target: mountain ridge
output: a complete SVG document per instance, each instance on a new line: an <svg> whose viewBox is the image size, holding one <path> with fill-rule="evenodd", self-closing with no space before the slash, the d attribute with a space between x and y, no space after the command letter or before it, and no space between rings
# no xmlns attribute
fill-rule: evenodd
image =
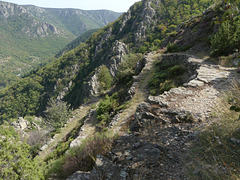
<svg viewBox="0 0 240 180"><path fill-rule="evenodd" d="M2 87L3 87L19 79L17 75L23 75L30 71L32 67L36 67L46 59L52 57L68 43L88 30L99 28L106 25L110 22L114 20L121 14L110 11L90 11L86 13L80 13L86 11L76 10L73 11L68 9L63 11L62 17L58 17L58 11L53 9L49 10L33 6L20 6L16 4L0 1L0 20L1 24L0 29L0 46L1 68L0 79ZM64 12L73 12L65 17ZM12 59L10 62L5 59ZM56 11L57 13L52 13L52 11ZM97 21L93 19L97 17Z"/></svg>

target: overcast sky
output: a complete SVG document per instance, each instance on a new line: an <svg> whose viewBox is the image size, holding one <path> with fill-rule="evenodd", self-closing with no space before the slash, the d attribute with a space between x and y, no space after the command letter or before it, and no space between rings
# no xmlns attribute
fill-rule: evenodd
<svg viewBox="0 0 240 180"><path fill-rule="evenodd" d="M28 4L35 5L41 7L61 8L74 8L88 10L92 10L103 9L112 10L118 12L126 12L129 8L131 5L140 0L3 0L5 1L15 3L20 5L24 5Z"/></svg>

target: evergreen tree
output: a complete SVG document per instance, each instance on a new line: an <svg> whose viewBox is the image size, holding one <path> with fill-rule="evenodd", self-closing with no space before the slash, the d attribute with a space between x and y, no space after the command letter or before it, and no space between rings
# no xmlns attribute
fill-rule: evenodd
<svg viewBox="0 0 240 180"><path fill-rule="evenodd" d="M16 179L18 180L22 179L29 180L35 179L36 180L44 179L44 172L45 164L42 162L38 160L34 159L32 159L29 146L25 143L20 141L16 138L8 136L0 136L0 179Z"/></svg>
<svg viewBox="0 0 240 180"><path fill-rule="evenodd" d="M59 100L53 100L53 99L48 102L47 110L46 108L45 115L46 115L45 122L49 124L55 128L59 128L63 127L66 122L68 118L69 111L69 107L66 102Z"/></svg>

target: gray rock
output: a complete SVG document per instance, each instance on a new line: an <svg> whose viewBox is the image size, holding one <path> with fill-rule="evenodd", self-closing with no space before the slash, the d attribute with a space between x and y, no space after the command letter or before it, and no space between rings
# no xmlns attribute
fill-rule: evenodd
<svg viewBox="0 0 240 180"><path fill-rule="evenodd" d="M133 146L133 148L139 148L140 147L140 143L135 143L131 146Z"/></svg>
<svg viewBox="0 0 240 180"><path fill-rule="evenodd" d="M239 140L235 138L232 138L230 139L233 143L240 144L240 140Z"/></svg>
<svg viewBox="0 0 240 180"><path fill-rule="evenodd" d="M47 149L48 145L46 144L40 148L40 151L45 151L43 150Z"/></svg>
<svg viewBox="0 0 240 180"><path fill-rule="evenodd" d="M111 161L106 158L102 156L98 155L96 159L95 167L94 168L92 172L91 170L91 174L90 176L93 180L94 178L98 179L101 179L101 177L104 177L104 179L109 180L115 179L120 180L126 180L127 176L127 172Z"/></svg>
<svg viewBox="0 0 240 180"><path fill-rule="evenodd" d="M155 145L149 144L144 145L146 146L141 146L141 147L137 149L135 154L136 158L135 162L139 162L143 161L147 164L153 164L157 163L161 155L161 151L157 148L153 146Z"/></svg>
<svg viewBox="0 0 240 180"><path fill-rule="evenodd" d="M137 108L136 112L146 112L151 110L151 106L147 103L144 102L140 104L139 105Z"/></svg>
<svg viewBox="0 0 240 180"><path fill-rule="evenodd" d="M24 130L29 127L27 126L31 124L26 120L25 121L23 117L19 117L17 121L13 122L12 125L13 126L17 129Z"/></svg>
<svg viewBox="0 0 240 180"><path fill-rule="evenodd" d="M188 112L179 112L177 116L176 114L176 119L175 117L173 121L171 122L173 123L193 123L195 120L193 116L190 112L186 111Z"/></svg>
<svg viewBox="0 0 240 180"><path fill-rule="evenodd" d="M140 74L142 70L146 64L147 62L146 58L141 59L143 60L138 61L135 69L135 73L136 75Z"/></svg>
<svg viewBox="0 0 240 180"><path fill-rule="evenodd" d="M73 175L66 179L67 180L91 180L90 176L90 172L77 171L77 172L73 174Z"/></svg>
<svg viewBox="0 0 240 180"><path fill-rule="evenodd" d="M166 107L167 109L168 105L168 102L167 102L160 96L149 96L148 98L148 102L152 104L157 104L161 106L159 107L163 107L161 108Z"/></svg>

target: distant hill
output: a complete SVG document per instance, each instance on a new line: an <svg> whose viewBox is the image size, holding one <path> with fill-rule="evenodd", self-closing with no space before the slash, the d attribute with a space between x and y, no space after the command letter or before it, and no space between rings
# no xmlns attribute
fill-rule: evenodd
<svg viewBox="0 0 240 180"><path fill-rule="evenodd" d="M66 46L70 42L82 34L91 29L97 29L106 25L110 22L115 20L119 17L120 13L105 10L89 11L74 9L56 9L42 8L34 6L20 6L16 4L0 1L0 88L5 87L6 85L15 81L24 74L44 61L44 60L54 56L58 51Z"/></svg>
<svg viewBox="0 0 240 180"><path fill-rule="evenodd" d="M92 34L98 30L99 29L92 29L84 33L78 37L68 44L55 55L56 58L58 58L64 54L65 53L77 47L77 45L78 47L80 43L86 41Z"/></svg>

